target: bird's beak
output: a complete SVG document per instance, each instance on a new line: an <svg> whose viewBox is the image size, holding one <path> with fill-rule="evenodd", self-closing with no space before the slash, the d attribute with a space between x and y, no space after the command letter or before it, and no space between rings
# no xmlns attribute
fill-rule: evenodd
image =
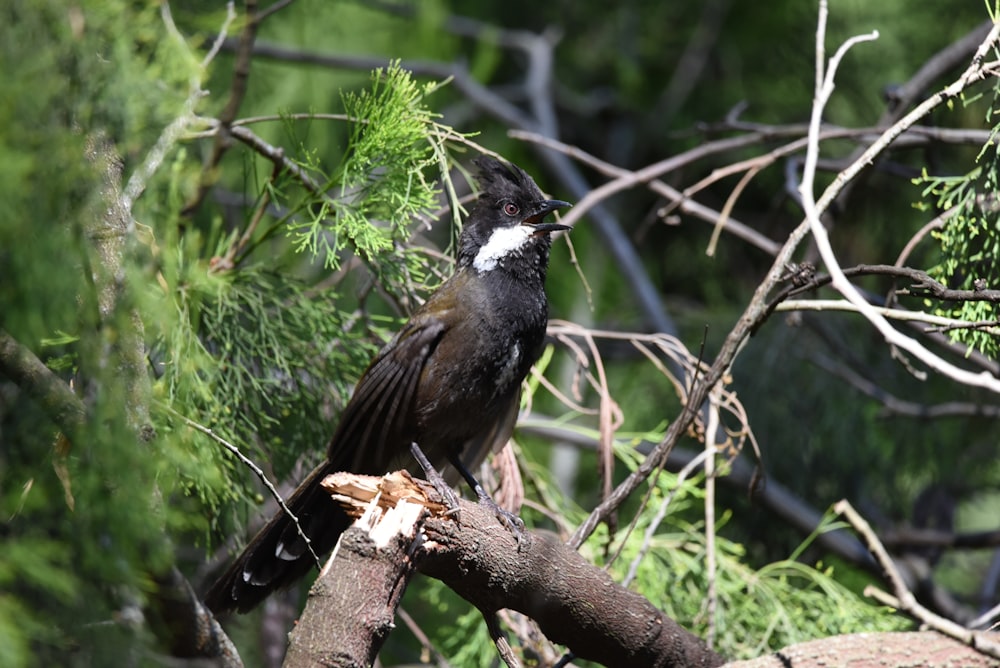
<svg viewBox="0 0 1000 668"><path fill-rule="evenodd" d="M570 203L559 200L543 200L536 205L534 212L522 221L522 224L533 227L534 234L543 234L572 229L568 226L557 223L543 223L542 221L546 215L558 209L572 206Z"/></svg>

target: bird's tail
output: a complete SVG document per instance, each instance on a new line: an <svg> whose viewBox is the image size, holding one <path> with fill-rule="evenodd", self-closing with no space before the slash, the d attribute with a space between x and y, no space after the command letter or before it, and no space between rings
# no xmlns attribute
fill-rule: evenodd
<svg viewBox="0 0 1000 668"><path fill-rule="evenodd" d="M246 613L274 591L290 586L303 577L316 563L316 557L322 557L334 548L340 535L350 524L349 518L320 486L320 481L335 470L329 461L315 469L286 501L286 505L299 521L302 532L311 539L307 543L290 517L282 509L262 528L225 572L212 586L203 599L207 605L215 614L234 609Z"/></svg>

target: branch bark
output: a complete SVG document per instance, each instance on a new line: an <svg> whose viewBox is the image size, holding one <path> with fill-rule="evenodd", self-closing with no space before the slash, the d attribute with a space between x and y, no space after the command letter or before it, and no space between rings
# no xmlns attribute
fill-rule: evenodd
<svg viewBox="0 0 1000 668"><path fill-rule="evenodd" d="M508 607L534 618L548 639L567 646L578 658L596 661L608 666L720 666L722 658L707 648L702 641L652 606L645 598L616 584L606 572L590 564L553 535L542 531L530 531L519 549L517 539L499 525L488 509L463 501L460 522L439 518L428 519L424 529L429 539L421 571L444 582L487 615Z"/></svg>
<svg viewBox="0 0 1000 668"><path fill-rule="evenodd" d="M724 659L707 648L701 640L656 609L645 598L616 584L607 573L591 564L548 532L530 531L520 541L498 522L491 510L462 499L458 522L436 499L436 492L426 483L399 472L380 479L348 474L329 476L327 487L355 516L365 508L360 528L347 531L313 589L300 623L293 634L286 666L327 665L347 666L370 665L391 625L394 610L412 570L408 547L416 534L416 526L402 523L390 540L377 537L387 530L370 522L372 497L385 507L401 494L407 495L406 504L424 504L433 515L423 523L414 558L420 571L443 582L482 611L489 623L500 609L513 609L532 618L550 640L567 646L577 657L612 666L720 666Z"/></svg>
<svg viewBox="0 0 1000 668"><path fill-rule="evenodd" d="M361 519L344 536L312 591L300 622L293 633L285 666L370 666L391 628L396 607L415 568L444 582L494 621L497 610L511 608L532 617L550 640L566 645L577 657L612 666L720 666L724 660L640 596L612 582L611 578L547 532L530 531L521 543L485 508L462 499L458 522L437 499L430 484L400 472L381 478L343 474L330 475L325 485L336 499ZM968 646L934 632L847 635L808 641L756 659L723 664L733 668L809 668L830 664L832 656L838 665L909 666L918 655L925 666L997 666L996 661ZM425 509L433 516L419 522Z"/></svg>
<svg viewBox="0 0 1000 668"><path fill-rule="evenodd" d="M327 477L322 484L332 497L357 519L354 525L345 531L311 590L303 615L290 637L290 647L283 666L287 668L302 668L314 666L337 666L348 668L372 665L393 624L396 610L414 570L410 550L419 529L418 521L425 509L444 507L433 502L408 473L400 472L379 478L340 472Z"/></svg>
<svg viewBox="0 0 1000 668"><path fill-rule="evenodd" d="M820 639L798 644L763 657L727 664L726 668L811 668L830 665L889 668L919 665L927 668L951 666L961 666L965 668L983 668L998 665L996 661L952 639L932 631L916 632L857 634Z"/></svg>

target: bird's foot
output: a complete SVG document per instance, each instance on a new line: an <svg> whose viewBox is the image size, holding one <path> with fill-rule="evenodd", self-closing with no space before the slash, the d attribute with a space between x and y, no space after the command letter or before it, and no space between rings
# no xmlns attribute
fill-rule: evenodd
<svg viewBox="0 0 1000 668"><path fill-rule="evenodd" d="M441 474L430 462L419 446L416 442L411 442L411 452L414 457L423 470L427 480L432 485L448 508L447 514L457 518L459 513L459 497L453 488L446 482Z"/></svg>
<svg viewBox="0 0 1000 668"><path fill-rule="evenodd" d="M480 484L477 483L473 488L478 498L479 504L491 510L497 518L500 523L514 536L517 541L519 550L522 546L527 536L524 523L516 514L502 507L487 494Z"/></svg>

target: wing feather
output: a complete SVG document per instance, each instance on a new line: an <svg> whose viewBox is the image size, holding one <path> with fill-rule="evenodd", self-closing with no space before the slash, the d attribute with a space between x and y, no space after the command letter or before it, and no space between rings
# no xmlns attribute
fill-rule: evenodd
<svg viewBox="0 0 1000 668"><path fill-rule="evenodd" d="M402 439L414 437L406 432L414 429L412 422L414 411L409 410L415 399L420 377L433 352L448 327L438 318L426 317L413 320L379 354L359 381L352 398L343 412L339 426L330 444L328 456L335 469L378 475L384 473L393 464L392 457L401 451L408 452Z"/></svg>

